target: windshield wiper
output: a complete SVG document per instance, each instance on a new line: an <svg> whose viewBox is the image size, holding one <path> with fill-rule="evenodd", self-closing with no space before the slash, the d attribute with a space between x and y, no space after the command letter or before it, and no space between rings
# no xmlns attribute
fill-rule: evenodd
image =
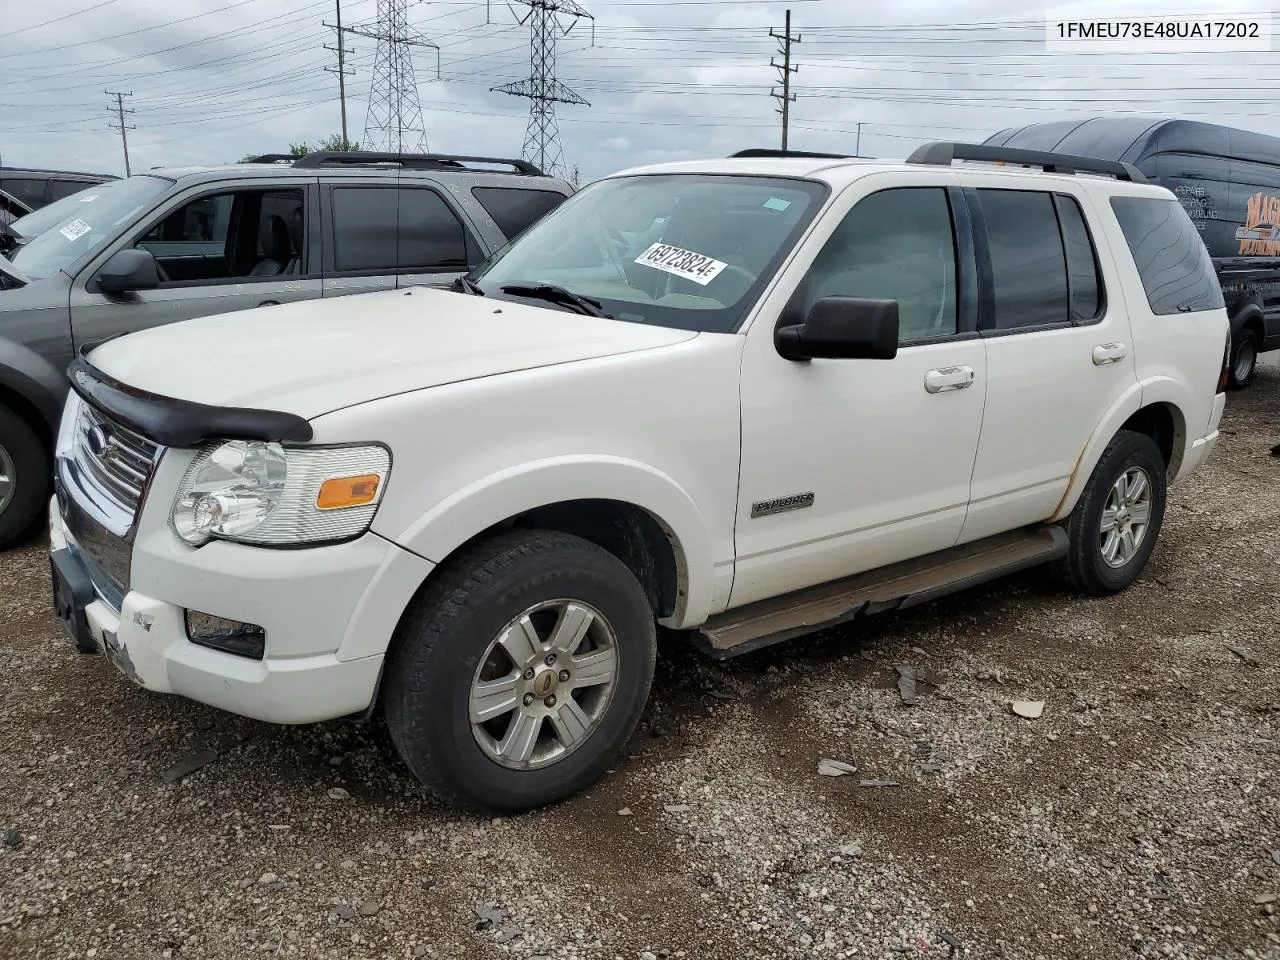
<svg viewBox="0 0 1280 960"><path fill-rule="evenodd" d="M534 298L574 308L580 314L607 319L614 319L611 315L602 310L600 302L577 294L561 286L544 283L510 283L502 286L501 290L505 293Z"/></svg>
<svg viewBox="0 0 1280 960"><path fill-rule="evenodd" d="M473 281L464 275L460 275L451 283L450 288L456 291L478 296L485 296L483 290Z"/></svg>

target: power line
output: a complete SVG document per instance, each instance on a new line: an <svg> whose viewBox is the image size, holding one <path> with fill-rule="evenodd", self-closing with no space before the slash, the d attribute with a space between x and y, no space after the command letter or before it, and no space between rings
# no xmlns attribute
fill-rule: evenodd
<svg viewBox="0 0 1280 960"><path fill-rule="evenodd" d="M116 2L118 0L102 0L92 6L41 22L16 29L5 30L5 38L8 39L19 34L38 29L84 14Z"/></svg>
<svg viewBox="0 0 1280 960"><path fill-rule="evenodd" d="M791 92L791 75L798 72L800 66L791 64L791 50L793 43L802 42L799 32L794 37L791 32L791 11L789 7L785 10L785 27L782 35L771 29L769 36L779 41L778 53L784 58L781 65L771 58L770 65L779 70L783 93L779 95L775 90L771 90L771 96L780 101L781 106L778 110L782 118L781 147L784 152L787 148L790 103L795 100L795 94Z"/></svg>
<svg viewBox="0 0 1280 960"><path fill-rule="evenodd" d="M586 100L555 78L555 65L557 33L567 35L579 18L586 18L592 21L594 41L594 17L574 0L514 0L530 7L529 13L517 22L530 25L530 77L492 88L490 90L530 99L531 104L522 157L553 176L566 174L555 111L555 103L590 106ZM559 17L562 12L570 18L568 24L561 29Z"/></svg>
<svg viewBox="0 0 1280 960"><path fill-rule="evenodd" d="M131 175L131 170L128 149L127 130L136 128L131 126L127 126L125 122L125 115L134 113L134 109L126 110L123 106L124 97L133 97L132 92L123 92L103 91L108 95L116 98L117 123L111 125L113 129L117 129L121 136L124 154L126 177Z"/></svg>
<svg viewBox="0 0 1280 960"><path fill-rule="evenodd" d="M229 5L179 19L165 22L113 35L33 50L18 52L10 56L28 56L60 51L73 48L127 37L191 21L255 2L255 0L239 0Z"/></svg>

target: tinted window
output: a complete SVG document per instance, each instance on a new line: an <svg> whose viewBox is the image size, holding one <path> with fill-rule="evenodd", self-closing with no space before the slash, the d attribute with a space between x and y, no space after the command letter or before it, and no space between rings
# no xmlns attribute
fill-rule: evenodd
<svg viewBox="0 0 1280 960"><path fill-rule="evenodd" d="M815 260L810 272L811 300L834 296L897 300L899 309L901 342L931 339L956 333L955 245L950 210L945 191L938 188L906 188L880 191L861 200L842 221Z"/></svg>
<svg viewBox="0 0 1280 960"><path fill-rule="evenodd" d="M982 210L986 222L993 276L995 314L991 326L995 329L1009 329L1067 322L1069 315L1065 258L1051 194L1032 191L980 190Z"/></svg>
<svg viewBox="0 0 1280 960"><path fill-rule="evenodd" d="M1057 195L1057 204L1066 258L1070 303L1070 314L1073 322L1084 323L1095 319L1099 312L1101 300L1101 284L1094 247L1078 203L1073 198Z"/></svg>
<svg viewBox="0 0 1280 960"><path fill-rule="evenodd" d="M463 225L441 197L433 191L425 189L405 189L401 192L401 204L399 213L400 235L399 263L403 268L420 269L463 268L467 266L466 240Z"/></svg>
<svg viewBox="0 0 1280 960"><path fill-rule="evenodd" d="M332 193L335 228L334 247L335 269L339 271L451 268L466 267L466 233L458 218L435 192L427 189L361 188L337 188Z"/></svg>
<svg viewBox="0 0 1280 960"><path fill-rule="evenodd" d="M1210 258L1191 220L1177 201L1154 198L1116 197L1111 202L1141 278L1152 313L1159 315L1223 308L1224 301Z"/></svg>
<svg viewBox="0 0 1280 960"><path fill-rule="evenodd" d="M58 180L50 180L48 201L52 202L79 192L92 185L82 181Z"/></svg>
<svg viewBox="0 0 1280 960"><path fill-rule="evenodd" d="M475 187L471 192L509 240L564 201L565 196L557 192L540 190Z"/></svg>
<svg viewBox="0 0 1280 960"><path fill-rule="evenodd" d="M0 188L24 203L33 210L43 205L45 201L46 181L41 179L11 178L0 176Z"/></svg>

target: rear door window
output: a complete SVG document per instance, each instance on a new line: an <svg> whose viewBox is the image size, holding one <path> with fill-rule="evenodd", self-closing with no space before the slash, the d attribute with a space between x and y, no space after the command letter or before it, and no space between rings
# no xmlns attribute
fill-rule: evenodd
<svg viewBox="0 0 1280 960"><path fill-rule="evenodd" d="M566 199L564 195L555 191L488 187L474 187L472 194L509 240L513 238Z"/></svg>
<svg viewBox="0 0 1280 960"><path fill-rule="evenodd" d="M1111 203L1141 279L1152 313L1159 315L1220 309L1224 307L1222 292L1211 260L1198 232L1183 208L1176 200L1144 197L1113 197Z"/></svg>
<svg viewBox="0 0 1280 960"><path fill-rule="evenodd" d="M1070 317L1066 260L1052 195L1046 192L988 189L982 189L978 191L986 225L994 287L994 316L987 324L996 331L1067 323Z"/></svg>
<svg viewBox="0 0 1280 960"><path fill-rule="evenodd" d="M334 269L338 272L372 271L377 272L456 270L465 268L468 262L468 235L460 220L438 193L428 188L362 187L339 187L332 190Z"/></svg>

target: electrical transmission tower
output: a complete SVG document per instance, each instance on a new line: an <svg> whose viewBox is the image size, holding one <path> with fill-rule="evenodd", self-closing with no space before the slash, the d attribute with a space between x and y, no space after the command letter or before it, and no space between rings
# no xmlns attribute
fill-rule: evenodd
<svg viewBox="0 0 1280 960"><path fill-rule="evenodd" d="M111 129L115 130L121 134L124 154L126 176L131 176L131 171L127 140L127 130L137 128L133 126L127 126L125 122L125 115L136 112L132 109L126 110L123 106L124 97L133 97L132 92L120 92L104 91L107 95L116 98L116 104L109 109L116 113L117 120L111 124Z"/></svg>
<svg viewBox="0 0 1280 960"><path fill-rule="evenodd" d="M555 52L557 33L567 35L579 18L592 19L594 43L594 16L573 0L514 0L530 8L529 14L517 21L522 25L529 23L531 35L530 78L502 85L491 90L531 99L530 117L521 156L552 176L566 173L555 112L555 103L590 106L586 100L555 78ZM559 19L561 13L571 19L562 29Z"/></svg>
<svg viewBox="0 0 1280 960"><path fill-rule="evenodd" d="M798 73L799 67L791 63L791 44L801 42L801 34L791 35L791 12L789 8L785 11L785 26L783 35L771 30L769 36L779 41L778 53L783 57L783 63L778 63L771 57L770 65L779 70L782 87L781 95L774 87L770 94L781 102L781 106L778 110L782 118L781 147L784 152L788 147L789 104L795 101L796 95L791 92L791 74Z"/></svg>
<svg viewBox="0 0 1280 960"><path fill-rule="evenodd" d="M377 0L377 26L345 27L342 32L360 35L377 41L364 138L366 149L394 152L426 152L427 142L412 58L413 47L433 48L437 55L437 80L440 72L439 47L408 23L407 12L409 0Z"/></svg>

